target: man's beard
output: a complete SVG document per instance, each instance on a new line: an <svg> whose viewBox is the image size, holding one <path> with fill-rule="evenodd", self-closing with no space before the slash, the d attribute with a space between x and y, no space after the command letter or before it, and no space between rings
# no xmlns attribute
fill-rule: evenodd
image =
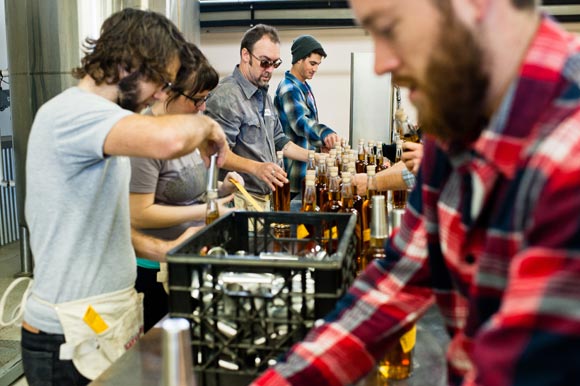
<svg viewBox="0 0 580 386"><path fill-rule="evenodd" d="M139 93L139 85L140 73L137 71L135 71L130 74L122 79L118 83L118 99L117 104L123 108L130 111L136 112L140 108Z"/></svg>
<svg viewBox="0 0 580 386"><path fill-rule="evenodd" d="M425 80L422 90L425 95L425 100L417 106L420 126L426 132L449 144L452 151L460 151L477 138L487 123L484 108L485 98L489 84L489 78L484 66L484 56L483 51L473 35L457 18L451 9L443 12L443 18L441 26L441 35L427 68Z"/></svg>

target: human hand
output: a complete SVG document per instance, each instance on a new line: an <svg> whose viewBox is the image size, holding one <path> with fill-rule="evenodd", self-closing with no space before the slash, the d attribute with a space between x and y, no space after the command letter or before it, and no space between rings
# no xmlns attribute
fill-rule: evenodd
<svg viewBox="0 0 580 386"><path fill-rule="evenodd" d="M242 176L236 172L228 172L225 177L220 187L219 191L219 195L222 196L230 194L236 191L236 186L229 179L233 179L239 183L240 185L244 186L245 184L244 180Z"/></svg>
<svg viewBox="0 0 580 386"><path fill-rule="evenodd" d="M206 125L207 133L204 139L198 148L207 168L210 164L210 158L214 153L218 155L216 162L217 166L220 167L224 164L229 147L224 131L218 123L209 117L200 115L199 117L206 120Z"/></svg>
<svg viewBox="0 0 580 386"><path fill-rule="evenodd" d="M333 133L328 135L324 138L324 147L325 147L329 149L335 148L334 147L336 143L340 143L340 138L337 133Z"/></svg>
<svg viewBox="0 0 580 386"><path fill-rule="evenodd" d="M231 194L230 195L218 199L218 205L219 215L220 217L225 215L235 210L235 208L231 205L230 204L233 200L235 195Z"/></svg>
<svg viewBox="0 0 580 386"><path fill-rule="evenodd" d="M271 188L269 189L275 190L275 185L281 187L288 181L286 172L280 167L276 164L271 162L261 162L258 168L254 175L259 178L267 184Z"/></svg>
<svg viewBox="0 0 580 386"><path fill-rule="evenodd" d="M401 161L403 161L408 170L412 172L415 175L417 175L419 168L423 155L423 145L419 143L409 142L403 142L403 152L401 156Z"/></svg>

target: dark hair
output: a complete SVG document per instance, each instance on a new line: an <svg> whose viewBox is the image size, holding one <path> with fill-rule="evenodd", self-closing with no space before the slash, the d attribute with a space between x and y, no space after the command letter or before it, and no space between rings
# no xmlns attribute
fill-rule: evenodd
<svg viewBox="0 0 580 386"><path fill-rule="evenodd" d="M258 41L264 36L268 36L273 43L280 44L280 41L277 30L275 27L263 24L258 24L246 31L243 37L241 42L240 53L245 47L248 51L252 52L255 44Z"/></svg>
<svg viewBox="0 0 580 386"><path fill-rule="evenodd" d="M320 49L316 49L310 52L309 54L299 60L303 60L309 57L314 53L315 54L317 54L324 58L328 57L327 56L326 52L322 49L318 48Z"/></svg>
<svg viewBox="0 0 580 386"><path fill-rule="evenodd" d="M219 81L219 75L198 47L192 43L186 43L186 51L188 54L182 56L181 66L178 72L171 92L165 103L166 106L178 98L183 93L187 93L192 97L198 93L206 90L211 91L216 87Z"/></svg>
<svg viewBox="0 0 580 386"><path fill-rule="evenodd" d="M163 15L154 12L128 8L113 14L102 23L99 39L87 38L83 46L85 55L81 61L81 66L73 69L73 76L79 79L87 75L91 76L98 85L103 83L114 84L120 80L119 67L129 72L138 71L147 80L158 82L169 81L168 66L181 52L186 42L181 33L173 23Z"/></svg>

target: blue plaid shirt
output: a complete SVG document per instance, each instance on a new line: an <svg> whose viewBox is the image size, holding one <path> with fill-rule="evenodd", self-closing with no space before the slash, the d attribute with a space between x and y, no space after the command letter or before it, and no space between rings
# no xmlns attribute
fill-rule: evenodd
<svg viewBox="0 0 580 386"><path fill-rule="evenodd" d="M288 71L286 71L285 77L278 86L274 100L274 104L279 116L285 134L296 144L306 149L313 150L317 150L324 145L323 140L327 136L336 132L331 128L319 122L318 117L316 103L311 88L306 82L302 82ZM291 192L295 193L299 193L301 189L301 182L306 173L306 162L285 159L285 165L291 185Z"/></svg>

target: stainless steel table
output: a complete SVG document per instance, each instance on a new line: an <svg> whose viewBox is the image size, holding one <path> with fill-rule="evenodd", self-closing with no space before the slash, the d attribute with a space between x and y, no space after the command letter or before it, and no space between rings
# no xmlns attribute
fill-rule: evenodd
<svg viewBox="0 0 580 386"><path fill-rule="evenodd" d="M90 384L94 386L161 386L161 371L162 361L161 346L162 332L160 328L153 328L138 342L97 379ZM431 308L418 323L417 332L417 342L414 355L414 370L412 376L408 379L400 381L389 381L388 386L420 386L428 385L433 386L446 385L447 380L445 360L445 349L448 342L448 337L443 327L440 315L436 308ZM380 386L374 371L364 380L359 382L357 386Z"/></svg>

